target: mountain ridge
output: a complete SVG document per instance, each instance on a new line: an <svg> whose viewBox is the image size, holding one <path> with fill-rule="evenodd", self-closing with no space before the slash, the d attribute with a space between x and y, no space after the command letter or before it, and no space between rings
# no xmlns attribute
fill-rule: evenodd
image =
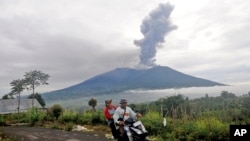
<svg viewBox="0 0 250 141"><path fill-rule="evenodd" d="M149 69L143 69L121 68L117 68L108 72L103 73L93 77L78 84L62 89L46 93L43 94L44 99L51 101L59 99L57 98L64 99L74 99L85 96L98 95L102 95L112 93L116 93L129 90L143 89L147 90L158 89L179 88L190 87L203 87L220 86L224 86L225 84L220 83L196 77L179 72L169 67L163 66L156 66Z"/></svg>

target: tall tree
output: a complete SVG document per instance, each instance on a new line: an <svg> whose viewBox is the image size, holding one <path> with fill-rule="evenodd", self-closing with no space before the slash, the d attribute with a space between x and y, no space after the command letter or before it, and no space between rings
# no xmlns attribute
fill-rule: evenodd
<svg viewBox="0 0 250 141"><path fill-rule="evenodd" d="M18 106L17 109L19 114L20 108L20 96L21 92L25 89L25 81L22 79L16 79L18 80L14 80L9 84L13 87L11 88L12 90L9 94L10 96L17 95L18 95Z"/></svg>
<svg viewBox="0 0 250 141"><path fill-rule="evenodd" d="M24 76L25 76L25 82L28 90L32 90L32 108L34 105L34 98L35 88L41 85L48 85L48 81L47 83L49 77L50 77L49 75L42 72L38 70L33 70L29 72L26 72Z"/></svg>

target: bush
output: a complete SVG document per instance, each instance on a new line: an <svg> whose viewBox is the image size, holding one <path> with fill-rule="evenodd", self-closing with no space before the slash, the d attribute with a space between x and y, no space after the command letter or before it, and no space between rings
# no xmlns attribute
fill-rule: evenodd
<svg viewBox="0 0 250 141"><path fill-rule="evenodd" d="M157 112L153 111L150 111L141 117L141 122L142 120L143 124L147 130L151 135L157 135L159 131L159 130L162 126L163 117Z"/></svg>
<svg viewBox="0 0 250 141"><path fill-rule="evenodd" d="M214 117L202 117L204 118L193 120L194 121L191 120L187 123L183 124L183 123L179 121L179 122L172 132L170 131L172 135L173 135L175 139L184 140L229 140L229 125L223 123L216 118Z"/></svg>
<svg viewBox="0 0 250 141"><path fill-rule="evenodd" d="M25 122L28 122L26 117L27 117L26 113L18 113L20 114L16 113L12 113L14 114L4 115L5 119L4 117L5 121L5 124L10 125L8 124L13 124Z"/></svg>
<svg viewBox="0 0 250 141"><path fill-rule="evenodd" d="M102 111L94 112L89 111L87 112L86 112L82 114L79 115L77 119L77 123L80 124L94 125L103 124L105 123L106 125L105 121Z"/></svg>
<svg viewBox="0 0 250 141"><path fill-rule="evenodd" d="M92 115L92 121L91 121L93 126L94 125L102 124L104 120L103 121L103 117L102 119L103 115L102 112L98 111L99 112L94 112Z"/></svg>
<svg viewBox="0 0 250 141"><path fill-rule="evenodd" d="M92 117L92 113L88 112L86 112L84 113L79 115L77 121L78 124L86 124L91 125Z"/></svg>
<svg viewBox="0 0 250 141"><path fill-rule="evenodd" d="M64 128L65 131L72 131L73 127L74 127L74 123L70 122L66 124Z"/></svg>
<svg viewBox="0 0 250 141"><path fill-rule="evenodd" d="M31 126L32 126L37 122L43 122L43 121L45 117L45 113L41 112L38 108L35 107L31 109L27 112L28 121Z"/></svg>
<svg viewBox="0 0 250 141"><path fill-rule="evenodd" d="M72 122L76 123L78 118L78 113L74 111L65 110L59 118L59 121L63 123L66 122Z"/></svg>
<svg viewBox="0 0 250 141"><path fill-rule="evenodd" d="M56 118L57 121L59 117L61 114L62 116L63 110L63 109L61 105L57 104L53 105L49 110L50 117L51 116Z"/></svg>
<svg viewBox="0 0 250 141"><path fill-rule="evenodd" d="M6 125L4 116L2 115L0 115L0 126L5 126Z"/></svg>

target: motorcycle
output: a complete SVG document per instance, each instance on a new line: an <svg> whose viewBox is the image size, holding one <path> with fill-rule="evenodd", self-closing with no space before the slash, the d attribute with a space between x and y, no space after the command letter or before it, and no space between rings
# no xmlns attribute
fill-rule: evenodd
<svg viewBox="0 0 250 141"><path fill-rule="evenodd" d="M137 121L133 119L129 118L129 119L125 121L125 125L119 128L123 128L124 132L123 135L118 138L118 141L148 141L150 140L146 137L148 136L148 132L145 128L141 121Z"/></svg>

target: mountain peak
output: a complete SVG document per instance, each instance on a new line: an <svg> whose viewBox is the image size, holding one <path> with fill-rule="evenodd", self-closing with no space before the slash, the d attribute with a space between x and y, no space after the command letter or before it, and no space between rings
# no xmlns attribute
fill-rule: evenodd
<svg viewBox="0 0 250 141"><path fill-rule="evenodd" d="M188 75L177 71L169 67L163 66L154 66L154 67L146 69L121 68L117 68L108 72L95 76L83 82L64 89L51 92L43 94L43 97L48 100L55 100L60 97L62 99L76 98L84 96L95 95L116 93L128 90L145 89L165 89L172 88L195 87L209 87L213 86L224 85L224 84L219 83L204 79Z"/></svg>

